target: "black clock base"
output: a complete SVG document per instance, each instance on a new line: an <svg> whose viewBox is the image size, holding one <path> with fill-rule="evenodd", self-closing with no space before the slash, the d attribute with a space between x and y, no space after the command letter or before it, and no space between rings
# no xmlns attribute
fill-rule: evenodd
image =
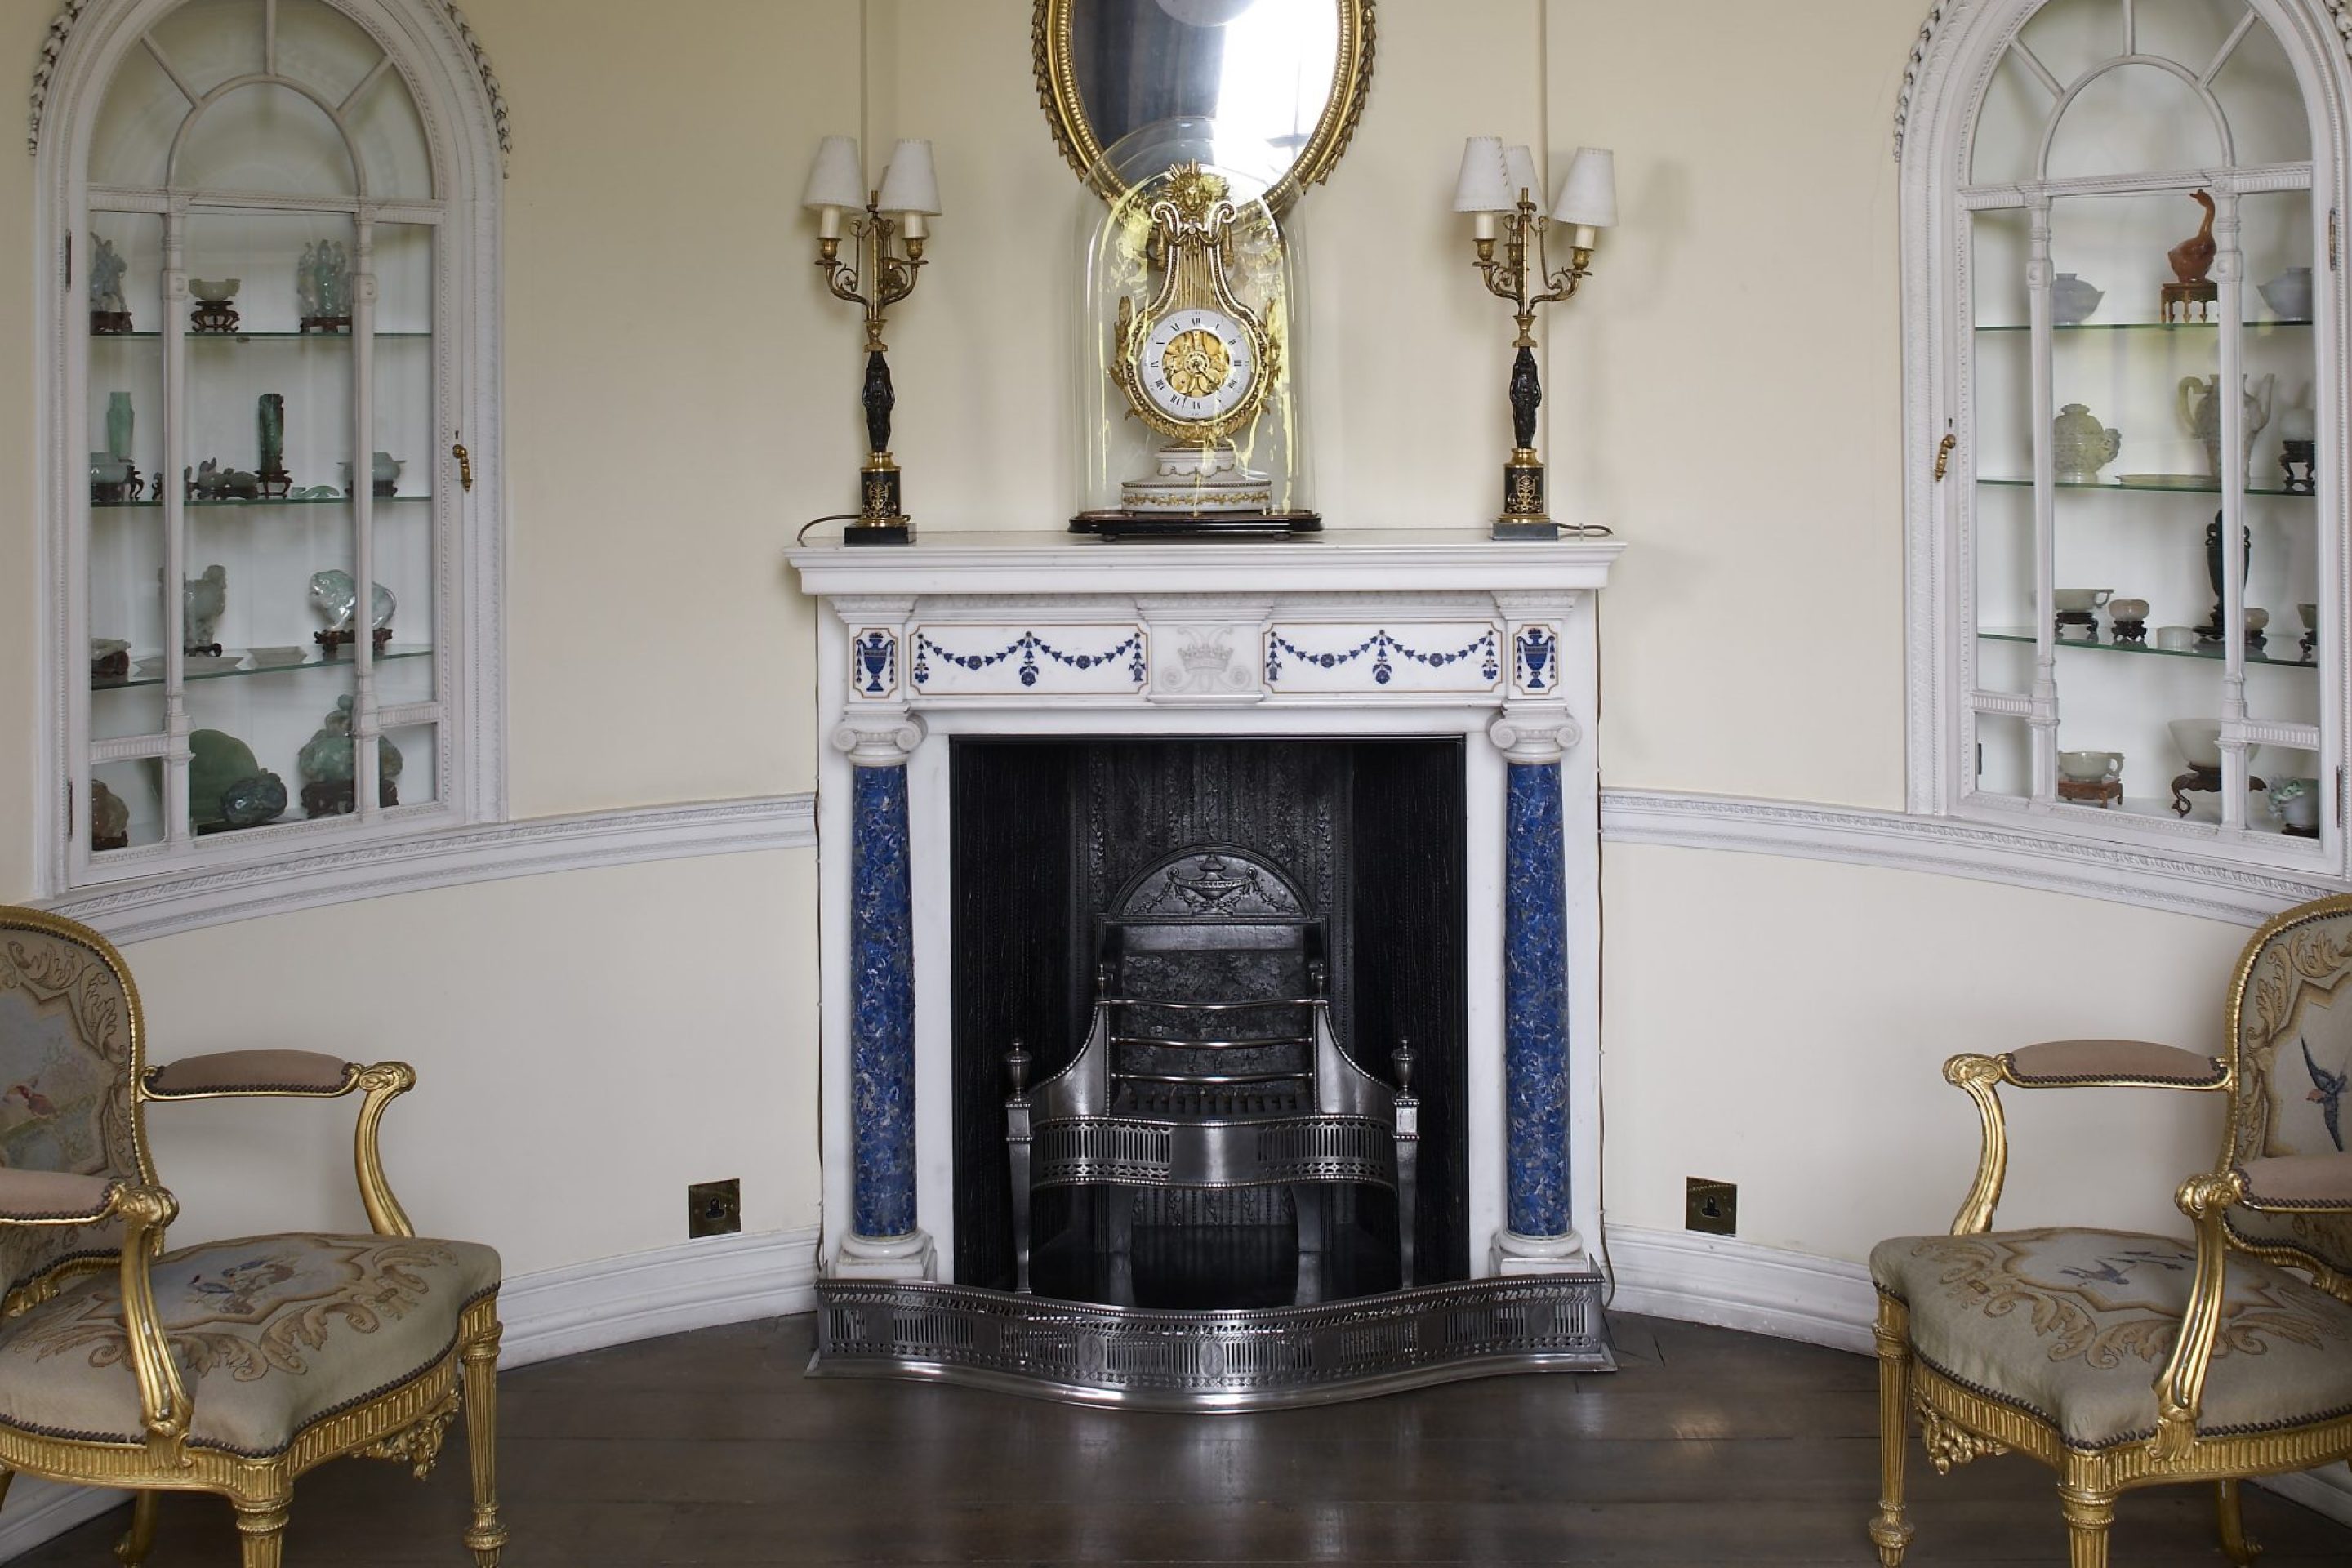
<svg viewBox="0 0 2352 1568"><path fill-rule="evenodd" d="M914 528L910 519L902 517L894 521L853 522L844 529L842 542L847 546L902 546L914 542Z"/></svg>
<svg viewBox="0 0 2352 1568"><path fill-rule="evenodd" d="M1083 512L1071 519L1068 531L1112 540L1181 540L1283 539L1319 533L1323 526L1319 514L1309 511L1202 513L1193 514L1149 513L1110 510Z"/></svg>

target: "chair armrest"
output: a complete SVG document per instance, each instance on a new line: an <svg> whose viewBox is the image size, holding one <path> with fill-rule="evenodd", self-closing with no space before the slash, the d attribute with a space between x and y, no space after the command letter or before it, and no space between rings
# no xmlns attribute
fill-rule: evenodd
<svg viewBox="0 0 2352 1568"><path fill-rule="evenodd" d="M2065 1040L2036 1043L1997 1057L1968 1053L1948 1058L1943 1069L1946 1079L1969 1095L1979 1113L1982 1133L1980 1160L1974 1182L1951 1226L1954 1235L1981 1234L1990 1229L2005 1180L2007 1147L2004 1114L1997 1090L2004 1083L2021 1089L2084 1088L2147 1088L2197 1091L2226 1090L2231 1086L2229 1072L2220 1060L2155 1042L2119 1040Z"/></svg>
<svg viewBox="0 0 2352 1568"><path fill-rule="evenodd" d="M62 1225L88 1223L105 1217L112 1209L123 1184L120 1177L0 1168L0 1223L31 1225Z"/></svg>
<svg viewBox="0 0 2352 1568"><path fill-rule="evenodd" d="M319 1053L298 1050L245 1050L198 1056L152 1068L141 1079L142 1098L156 1102L243 1097L335 1099L356 1090L364 1094L354 1133L354 1168L362 1203L375 1234L410 1237L415 1233L383 1174L380 1148L380 1123L389 1102L415 1086L415 1071L404 1063L386 1062L364 1066Z"/></svg>
<svg viewBox="0 0 2352 1568"><path fill-rule="evenodd" d="M2153 1385L2158 1401L2158 1425L2147 1447L2158 1460L2177 1460L2188 1455L2195 1441L2203 1389L2222 1311L2229 1247L2223 1226L2227 1210L2245 1198L2243 1179L2234 1171L2189 1177L2178 1190L2176 1204L2195 1226L2197 1247L2192 1289L2174 1347Z"/></svg>
<svg viewBox="0 0 2352 1568"><path fill-rule="evenodd" d="M2229 1086L2228 1071L2220 1060L2172 1047L2147 1041L2087 1039L2044 1042L2025 1047L1998 1058L2003 1068L2003 1080L2019 1088L2137 1087L2198 1090L2221 1089Z"/></svg>
<svg viewBox="0 0 2352 1568"><path fill-rule="evenodd" d="M149 1068L142 1086L148 1099L174 1100L237 1096L299 1096L337 1097L355 1088L362 1067L321 1053L286 1049L254 1049L200 1055Z"/></svg>
<svg viewBox="0 0 2352 1568"><path fill-rule="evenodd" d="M2352 1212L2352 1152L2261 1157L2235 1168L2243 1186L2242 1203L2248 1207L2262 1212Z"/></svg>

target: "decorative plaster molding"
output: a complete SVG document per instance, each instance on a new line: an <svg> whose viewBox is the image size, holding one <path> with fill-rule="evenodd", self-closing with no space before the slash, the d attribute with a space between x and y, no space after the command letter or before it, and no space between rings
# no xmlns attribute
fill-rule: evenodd
<svg viewBox="0 0 2352 1568"><path fill-rule="evenodd" d="M818 1230L813 1227L707 1240L514 1277L505 1281L500 1299L502 1370L686 1331L814 1311ZM0 1521L0 1562L6 1562L128 1501L130 1493L103 1489L63 1486L20 1475L9 1490L7 1510Z"/></svg>
<svg viewBox="0 0 2352 1568"><path fill-rule="evenodd" d="M499 151L502 178L508 170L512 144L509 108L499 79L488 54L461 9L451 0L440 0L441 5L471 56L488 100Z"/></svg>
<svg viewBox="0 0 2352 1568"><path fill-rule="evenodd" d="M1601 815L1606 841L1788 856L1948 875L2108 900L2255 927L2285 908L2346 889L2329 881L2145 848L2074 840L1974 822L1874 810L1664 792L1603 790Z"/></svg>
<svg viewBox="0 0 2352 1568"><path fill-rule="evenodd" d="M68 41L91 0L67 0L61 11L51 22L36 67L30 98L27 147L28 155L37 155L51 79Z"/></svg>
<svg viewBox="0 0 2352 1568"><path fill-rule="evenodd" d="M248 867L183 874L84 890L43 903L41 908L90 924L117 942L138 942L232 921L394 894L541 874L644 862L815 846L814 796L805 794L749 800L619 810L467 828L425 837L383 840Z"/></svg>
<svg viewBox="0 0 2352 1568"><path fill-rule="evenodd" d="M502 174L510 157L512 142L509 108L489 56L459 6L451 0L437 0L438 6L470 56L485 93L499 150ZM92 0L66 0L62 10L52 21L36 68L30 100L27 154L37 155L51 78L69 38Z"/></svg>
<svg viewBox="0 0 2352 1568"><path fill-rule="evenodd" d="M1700 1323L1874 1355L1875 1293L1865 1266L1725 1238L1612 1224L1606 1226L1607 1263L1614 1283L1609 1310ZM2339 1464L2324 1469L2261 1478L2255 1483L2343 1523L2352 1524L2352 1477Z"/></svg>
<svg viewBox="0 0 2352 1568"><path fill-rule="evenodd" d="M1902 157L1911 107L1916 85L1930 53L1935 37L1948 10L1957 9L1953 0L1936 0L1924 22L1906 67L1899 92L1895 112L1893 140L1893 154L1899 163ZM2352 0L2330 0L2331 5L2348 3Z"/></svg>

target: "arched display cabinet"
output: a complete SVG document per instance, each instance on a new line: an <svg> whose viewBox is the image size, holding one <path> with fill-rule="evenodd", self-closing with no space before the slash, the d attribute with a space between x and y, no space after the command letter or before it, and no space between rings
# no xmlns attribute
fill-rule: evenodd
<svg viewBox="0 0 2352 1568"><path fill-rule="evenodd" d="M2347 103L2347 40L2336 0L1948 0L1931 15L1905 86L1901 127L1906 331L1910 807L2099 847L2117 871L2188 864L2324 882L2346 874L2342 796L2347 689L2345 315L2341 268Z"/></svg>
<svg viewBox="0 0 2352 1568"><path fill-rule="evenodd" d="M504 108L475 40L446 0L73 0L54 26L34 97L41 237L61 281L43 326L44 495L48 514L45 828L54 891L190 871L257 868L325 848L494 819L501 815L497 249Z"/></svg>

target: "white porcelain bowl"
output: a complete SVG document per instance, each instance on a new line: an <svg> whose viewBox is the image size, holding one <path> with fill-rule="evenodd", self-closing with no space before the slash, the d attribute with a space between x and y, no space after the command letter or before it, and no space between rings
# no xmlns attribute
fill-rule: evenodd
<svg viewBox="0 0 2352 1568"><path fill-rule="evenodd" d="M2106 604L2114 591L2110 588L2088 589L2061 589L2053 590L2053 603L2057 611L2066 613L2082 613L2095 611Z"/></svg>
<svg viewBox="0 0 2352 1568"><path fill-rule="evenodd" d="M2176 720L2168 722L2168 728L2176 747L2185 761L2193 766L2209 770L2218 770L2221 764L2218 742L2221 726L2217 720Z"/></svg>

